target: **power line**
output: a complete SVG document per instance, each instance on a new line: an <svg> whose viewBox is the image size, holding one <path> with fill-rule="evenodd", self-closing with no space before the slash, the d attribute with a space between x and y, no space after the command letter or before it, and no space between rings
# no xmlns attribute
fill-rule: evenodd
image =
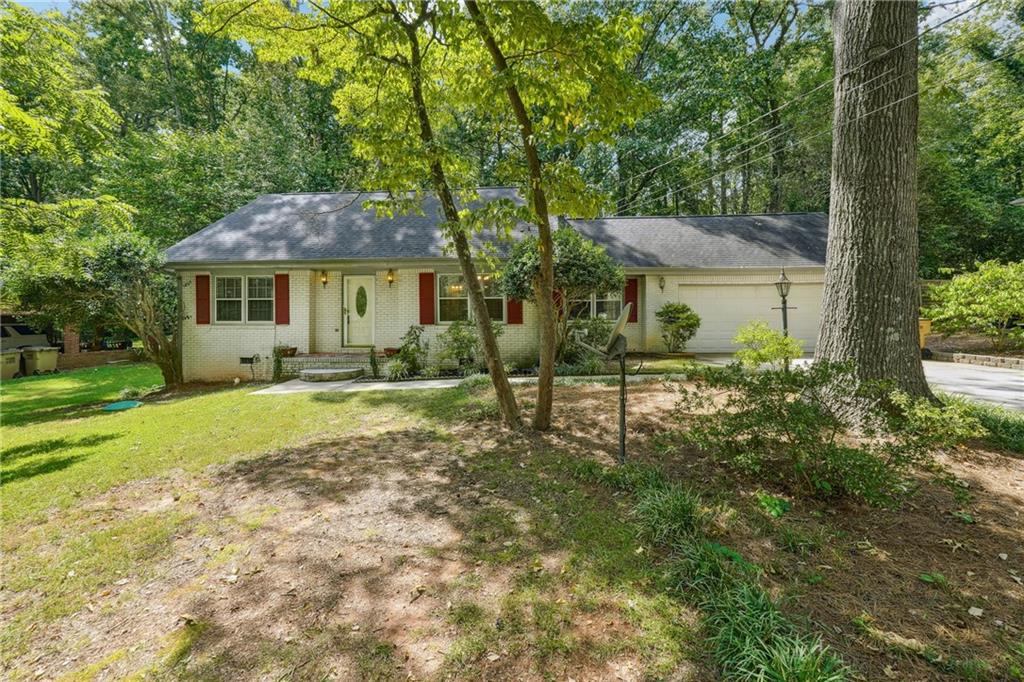
<svg viewBox="0 0 1024 682"><path fill-rule="evenodd" d="M733 172L767 159L773 155L769 153L747 161L740 165L721 169L697 181L669 191L665 194L666 199L693 187L701 186L727 173ZM860 115L848 121L841 122L840 125L848 125L866 117L887 109L920 94L922 88L918 88L913 92L866 113ZM1000 61L1024 49L1023 45L1012 49L997 57L976 64L975 76L987 65ZM817 133L798 139L794 144L799 144L825 135L833 131L834 127L830 125L826 129ZM943 86L961 76L957 74L924 88L928 90ZM649 199L638 198L617 210L620 214Z"/></svg>
<svg viewBox="0 0 1024 682"><path fill-rule="evenodd" d="M637 178L651 173L693 154L701 152L713 143L718 142L748 127L761 120L790 106L795 103L804 99L835 82L837 75L829 79L738 127L707 141L698 150L688 150L657 165L617 181L621 184L625 184ZM876 56L872 57L842 73L838 77L842 78L877 61L892 52L904 47L930 32L959 18L989 2L991 0L980 0L978 3L923 30L914 36ZM862 84L875 80L877 76Z"/></svg>

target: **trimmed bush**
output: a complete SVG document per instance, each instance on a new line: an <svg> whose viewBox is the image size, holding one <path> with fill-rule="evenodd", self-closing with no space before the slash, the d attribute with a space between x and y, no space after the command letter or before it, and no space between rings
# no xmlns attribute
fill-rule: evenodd
<svg viewBox="0 0 1024 682"><path fill-rule="evenodd" d="M666 303L654 314L662 329L662 337L667 347L669 352L680 352L685 349L686 344L696 333L701 323L701 319L688 305L681 303Z"/></svg>

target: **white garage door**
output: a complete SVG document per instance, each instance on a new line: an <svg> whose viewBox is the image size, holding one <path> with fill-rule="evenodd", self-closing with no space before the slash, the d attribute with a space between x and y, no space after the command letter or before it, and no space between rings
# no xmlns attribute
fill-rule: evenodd
<svg viewBox="0 0 1024 682"><path fill-rule="evenodd" d="M774 328L781 329L781 311L771 309L780 305L780 300L773 284L756 285L729 285L725 284L705 285L680 284L678 300L690 306L701 318L701 325L696 335L687 345L687 350L697 352L731 352L737 349L732 340L740 327L754 320L764 320ZM791 335L804 341L804 351L813 351L817 336L820 315L822 283L809 284L792 284L788 304L797 308L789 311L789 330Z"/></svg>

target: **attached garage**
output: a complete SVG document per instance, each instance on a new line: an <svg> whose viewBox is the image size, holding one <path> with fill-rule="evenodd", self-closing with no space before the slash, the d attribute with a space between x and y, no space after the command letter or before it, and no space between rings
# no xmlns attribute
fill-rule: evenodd
<svg viewBox="0 0 1024 682"><path fill-rule="evenodd" d="M769 323L772 327L781 329L781 311L772 309L780 306L780 299L773 284L726 283L702 284L683 283L678 285L677 300L690 306L702 318L702 324L696 335L687 345L687 350L697 352L734 352L737 347L732 341L738 329L753 320L761 320ZM804 341L804 351L813 351L817 335L821 307L822 283L793 283L788 302L795 310L789 310L789 329L791 335Z"/></svg>

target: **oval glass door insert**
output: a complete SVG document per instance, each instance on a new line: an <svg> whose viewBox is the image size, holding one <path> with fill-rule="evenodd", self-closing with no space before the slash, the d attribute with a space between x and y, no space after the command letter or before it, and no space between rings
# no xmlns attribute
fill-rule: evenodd
<svg viewBox="0 0 1024 682"><path fill-rule="evenodd" d="M365 315L367 307L367 292L363 286L359 286L356 293L356 310L358 317L362 318Z"/></svg>

